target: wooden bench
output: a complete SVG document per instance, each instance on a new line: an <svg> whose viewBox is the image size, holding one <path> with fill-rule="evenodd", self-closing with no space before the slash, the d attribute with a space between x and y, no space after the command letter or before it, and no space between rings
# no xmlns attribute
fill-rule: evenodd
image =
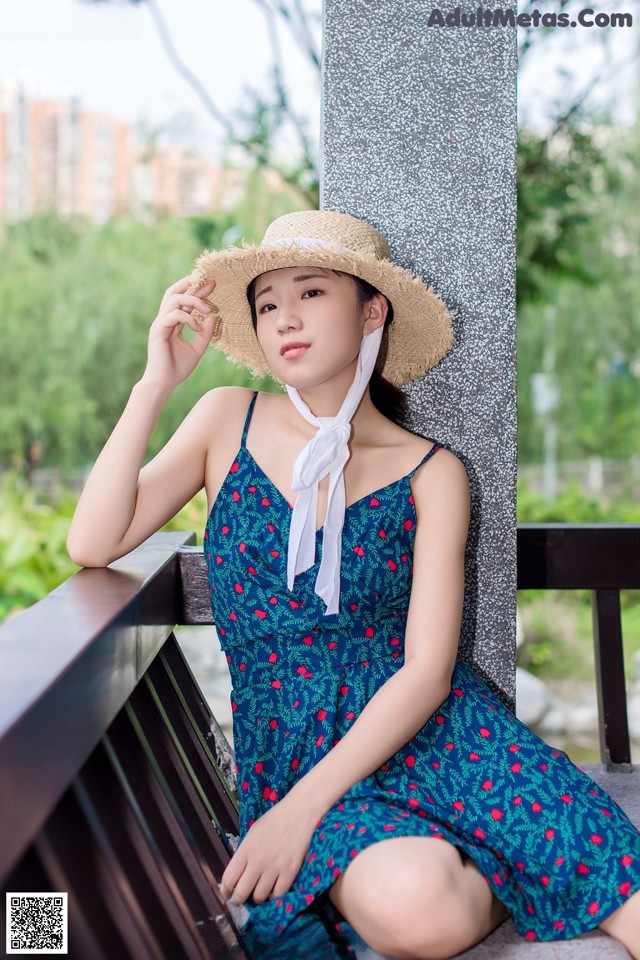
<svg viewBox="0 0 640 960"><path fill-rule="evenodd" d="M70 959L89 960L245 958L233 915L218 894L216 886L231 855L238 832L238 804L234 753L200 690L173 632L176 624L212 624L205 565L193 534L159 533L106 569L83 569L0 629L0 871L5 892L68 892ZM603 765L587 768L640 824L640 785L630 761L618 590L640 588L640 525L523 525L518 530L518 588L592 589L593 600ZM469 960L506 960L522 947L530 960L561 957L579 947L581 960L626 954L597 932L575 942L534 946L522 943L509 923L468 954Z"/></svg>
<svg viewBox="0 0 640 960"><path fill-rule="evenodd" d="M0 870L5 891L68 891L70 957L85 960L126 960L130 958L175 958L181 960L243 958L227 907L217 893L217 884L232 852L229 837L239 833L234 754L206 703L172 632L182 617L183 587L180 548L195 536L160 533L107 569L82 569L38 603L8 623L0 632L3 693L0 734L1 803L0 834Z"/></svg>

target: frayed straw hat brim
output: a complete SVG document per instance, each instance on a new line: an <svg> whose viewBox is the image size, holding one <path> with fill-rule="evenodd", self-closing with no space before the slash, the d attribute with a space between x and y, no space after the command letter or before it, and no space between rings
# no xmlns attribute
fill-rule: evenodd
<svg viewBox="0 0 640 960"><path fill-rule="evenodd" d="M248 244L219 251L205 251L196 261L194 274L198 278L187 292L194 293L206 280L216 279L216 288L206 299L217 313L217 323L211 342L230 359L247 367L257 376L269 375L277 382L282 383L269 368L252 325L246 287L255 277L272 270L296 266L317 266L345 272L359 277L370 283L388 298L394 308L393 322L387 327L388 342L386 359L379 372L396 387L415 379L439 362L451 348L453 341L451 315L441 298L421 280L389 260L345 250L343 246L308 246L292 241L271 246L266 239L258 246Z"/></svg>

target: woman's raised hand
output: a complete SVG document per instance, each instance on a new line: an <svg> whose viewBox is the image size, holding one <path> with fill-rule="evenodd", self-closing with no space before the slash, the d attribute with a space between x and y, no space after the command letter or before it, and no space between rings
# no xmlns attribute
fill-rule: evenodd
<svg viewBox="0 0 640 960"><path fill-rule="evenodd" d="M160 383L170 391L191 374L204 354L214 331L217 318L204 298L212 292L216 284L215 280L208 281L199 288L198 295L190 295L185 292L196 280L193 274L181 279L167 289L163 297L158 314L149 330L147 363L142 379ZM185 323L195 331L195 337L188 341L181 335ZM191 314L194 309L203 314L205 318L199 323Z"/></svg>

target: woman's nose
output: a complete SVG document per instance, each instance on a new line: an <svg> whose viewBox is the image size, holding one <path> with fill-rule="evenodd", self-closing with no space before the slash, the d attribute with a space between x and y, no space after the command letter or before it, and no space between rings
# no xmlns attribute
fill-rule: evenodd
<svg viewBox="0 0 640 960"><path fill-rule="evenodd" d="M300 322L300 317L299 312L294 304L281 304L278 310L277 325L279 329L288 329L292 327L298 327Z"/></svg>

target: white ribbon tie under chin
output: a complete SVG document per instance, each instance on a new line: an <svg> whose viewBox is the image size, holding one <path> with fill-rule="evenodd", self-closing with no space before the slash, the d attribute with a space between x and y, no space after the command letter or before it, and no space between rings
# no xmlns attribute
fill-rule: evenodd
<svg viewBox="0 0 640 960"><path fill-rule="evenodd" d="M315 592L327 604L325 616L339 613L340 591L341 544L346 502L344 476L344 467L349 457L348 441L351 433L351 420L373 372L383 333L383 325L362 337L356 375L336 417L316 417L301 397L297 389L285 384L289 397L304 418L319 428L317 433L305 446L294 463L291 488L298 491L291 516L287 562L287 587L292 590L296 575L309 569L315 562L316 538L316 519L319 481L330 474L326 518L322 533L322 557L315 585Z"/></svg>

